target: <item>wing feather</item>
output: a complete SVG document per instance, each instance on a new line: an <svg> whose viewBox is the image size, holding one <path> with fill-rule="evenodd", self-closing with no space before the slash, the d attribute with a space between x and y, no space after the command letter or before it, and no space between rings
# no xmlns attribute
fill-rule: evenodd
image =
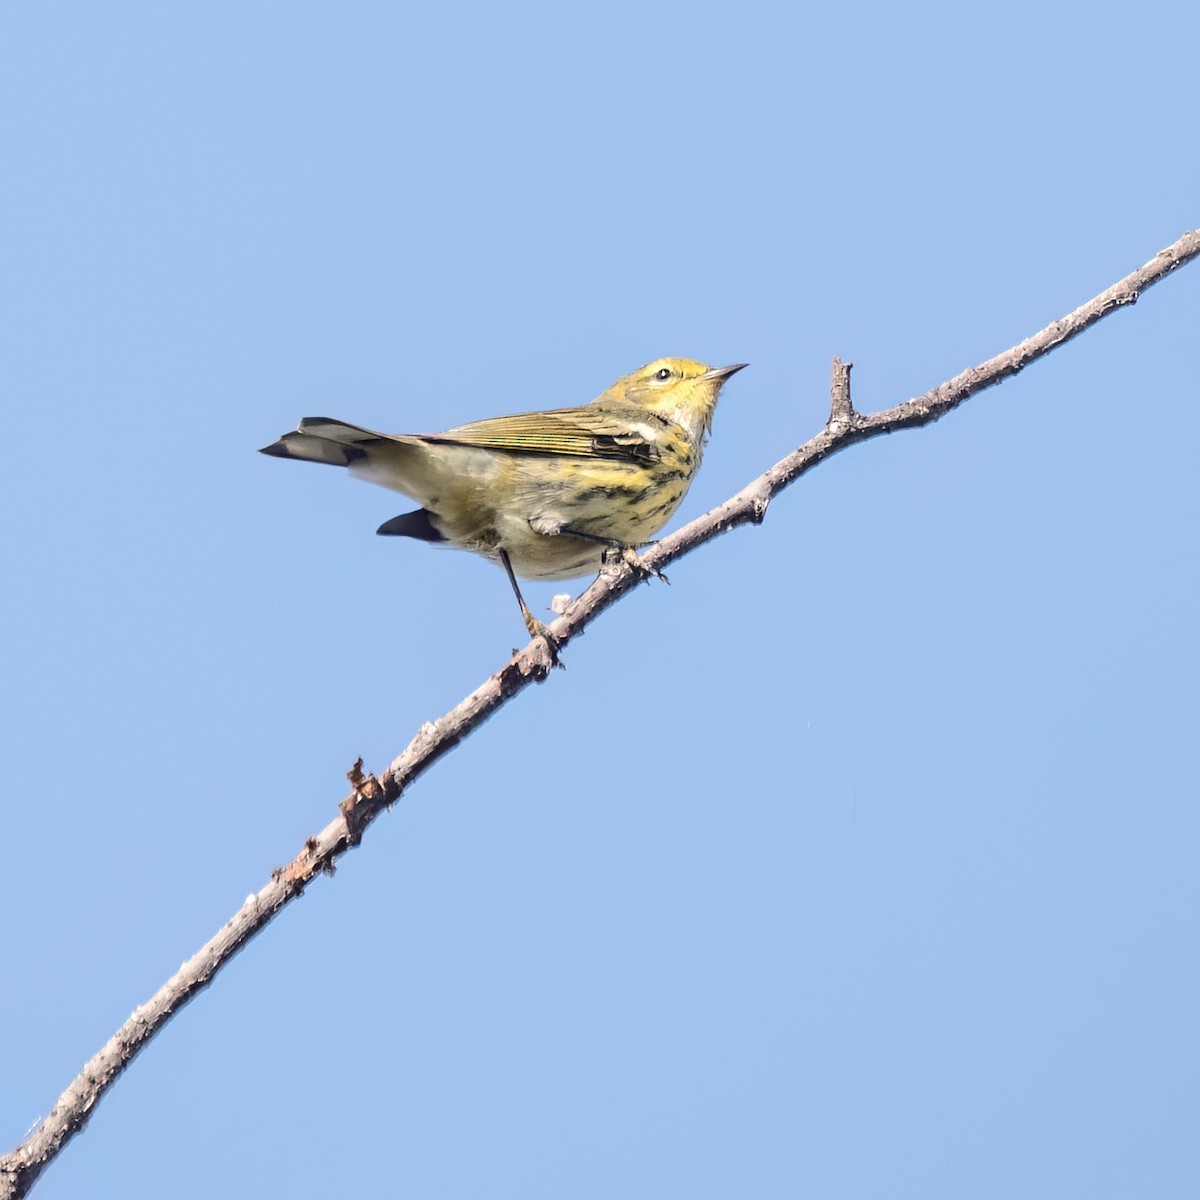
<svg viewBox="0 0 1200 1200"><path fill-rule="evenodd" d="M658 451L644 412L625 420L618 414L586 408L571 408L506 416L470 423L433 435L422 435L422 440L437 444L452 444L535 454L612 459L644 463L658 458Z"/></svg>

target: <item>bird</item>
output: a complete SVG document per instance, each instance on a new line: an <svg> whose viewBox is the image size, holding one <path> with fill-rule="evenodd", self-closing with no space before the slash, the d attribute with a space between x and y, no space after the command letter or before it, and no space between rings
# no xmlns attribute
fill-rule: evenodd
<svg viewBox="0 0 1200 1200"><path fill-rule="evenodd" d="M432 434L385 434L326 417L308 417L261 452L266 455L343 467L350 475L407 495L421 506L383 523L376 533L466 549L499 563L507 574L531 638L544 637L553 652L553 637L527 606L516 578L559 581L600 570L605 554L616 553L633 563L636 549L649 543L679 507L698 470L721 387L748 363L715 368L687 358L667 357L656 360L620 378L587 405L521 413L473 422Z"/></svg>

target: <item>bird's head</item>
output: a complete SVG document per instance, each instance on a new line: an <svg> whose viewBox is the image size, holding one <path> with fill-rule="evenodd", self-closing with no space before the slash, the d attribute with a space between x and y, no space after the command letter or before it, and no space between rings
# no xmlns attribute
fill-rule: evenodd
<svg viewBox="0 0 1200 1200"><path fill-rule="evenodd" d="M685 427L694 439L698 439L709 430L719 391L728 378L748 364L742 363L724 367L713 367L685 358L660 358L621 378L597 398L596 402L619 402L657 413Z"/></svg>

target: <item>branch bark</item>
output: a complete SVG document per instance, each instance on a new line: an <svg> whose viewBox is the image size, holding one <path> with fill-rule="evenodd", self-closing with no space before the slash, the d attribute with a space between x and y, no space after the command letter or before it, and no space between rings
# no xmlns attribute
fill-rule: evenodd
<svg viewBox="0 0 1200 1200"><path fill-rule="evenodd" d="M26 1140L0 1160L0 1199L25 1196L41 1172L85 1125L94 1107L138 1053L182 1006L210 983L225 963L320 874L332 874L338 859L360 841L367 827L402 795L408 786L502 706L531 684L546 679L554 664L544 642L536 638L448 713L422 726L408 746L380 776L363 773L361 759L348 773L352 792L339 803L339 815L317 834L308 838L296 858L274 871L265 887L247 898L224 926L123 1024L88 1063ZM835 453L873 437L934 422L975 394L1010 377L1119 308L1135 303L1145 290L1200 254L1200 230L1193 230L1095 298L1000 355L967 370L926 393L888 409L865 415L854 410L849 387L850 365L834 359L830 417L820 432L718 507L657 543L640 560L647 571L659 571L699 546L740 525L761 523L774 496ZM597 579L549 628L563 647L639 582L643 574L618 561L605 568Z"/></svg>

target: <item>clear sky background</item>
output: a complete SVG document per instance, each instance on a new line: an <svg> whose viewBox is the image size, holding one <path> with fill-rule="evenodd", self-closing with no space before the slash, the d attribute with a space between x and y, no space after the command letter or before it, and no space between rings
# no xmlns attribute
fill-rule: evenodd
<svg viewBox="0 0 1200 1200"><path fill-rule="evenodd" d="M680 517L698 516L814 433L826 417L831 356L852 359L859 408L892 405L1011 345L1100 291L1200 222L1195 4L816 5L403 5L9 4L0 19L4 598L2 764L7 853L0 877L0 1143L14 1145L115 1029L333 814L356 756L376 770L504 661L523 631L503 574L483 561L373 534L406 501L335 474L254 453L306 414L419 432L499 413L586 402L618 376L664 353L752 365L725 389L706 462ZM1190 267L1052 357L932 427L849 450L777 499L764 526L719 539L607 613L565 655L570 668L522 696L421 780L328 880L318 881L144 1052L37 1188L38 1197L949 1197L1192 1196L1200 1169L1198 590L1200 266ZM538 612L562 585L528 587Z"/></svg>

